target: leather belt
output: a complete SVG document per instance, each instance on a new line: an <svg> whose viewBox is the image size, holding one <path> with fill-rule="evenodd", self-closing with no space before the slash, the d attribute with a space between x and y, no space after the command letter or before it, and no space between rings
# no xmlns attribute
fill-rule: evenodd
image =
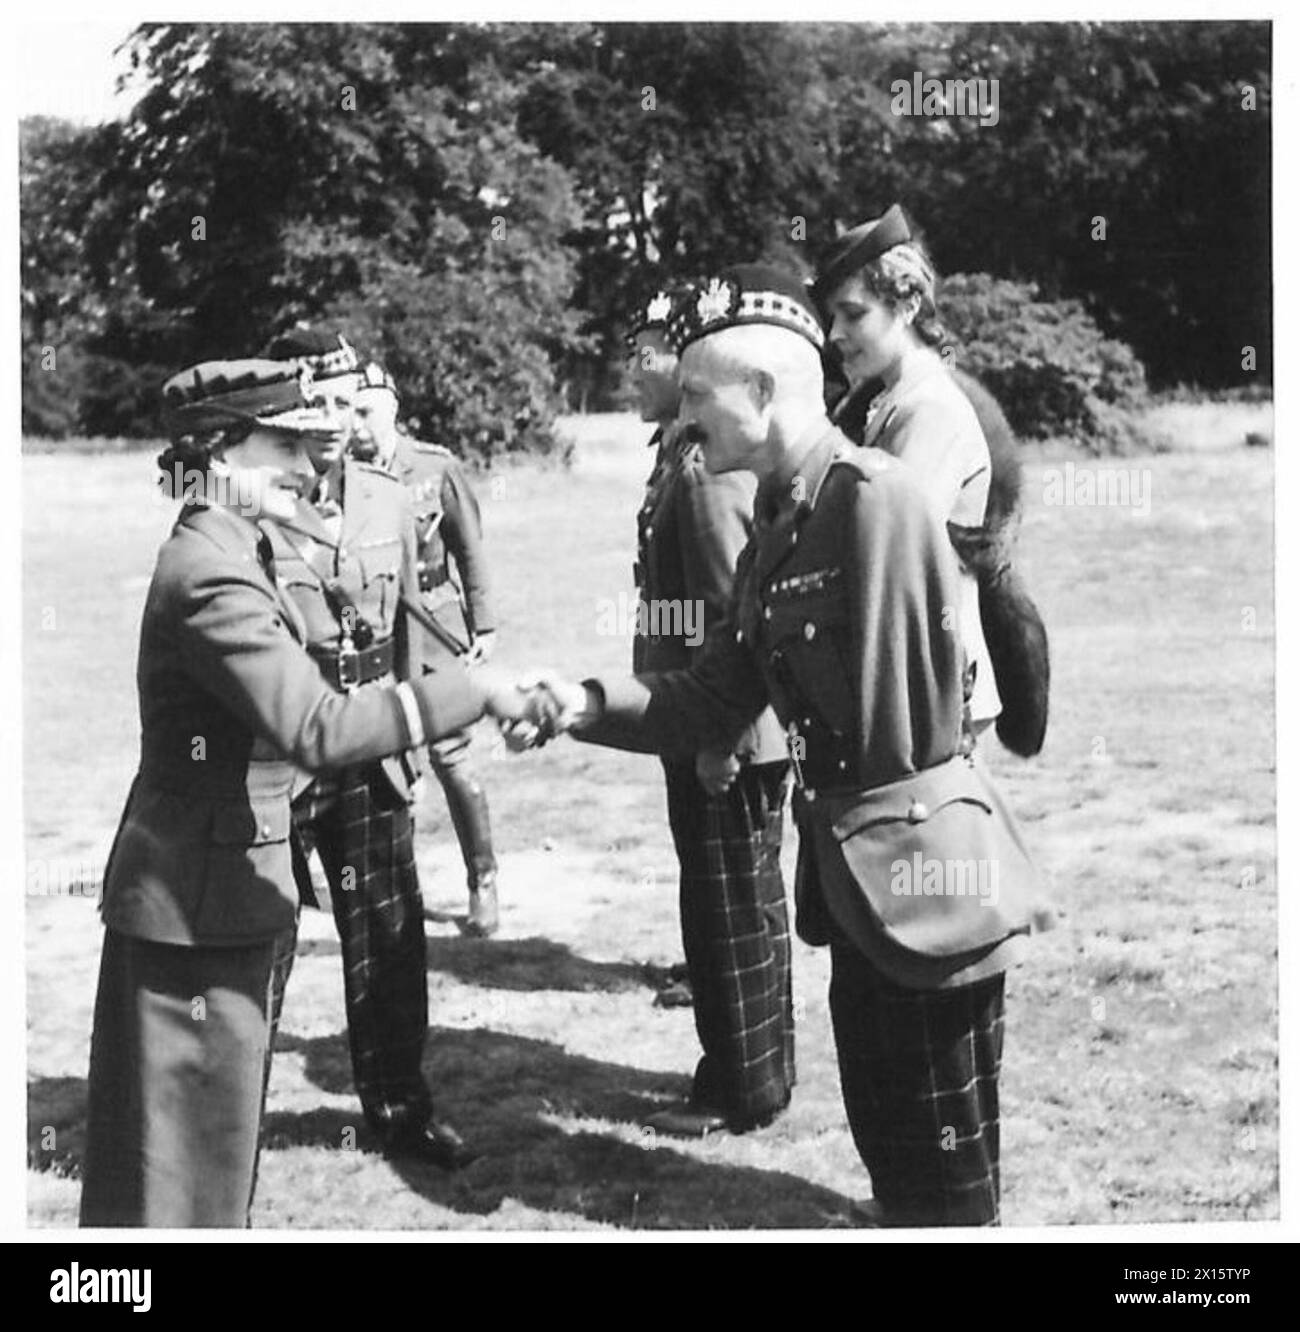
<svg viewBox="0 0 1300 1332"><path fill-rule="evenodd" d="M334 688L345 691L387 675L394 669L395 645L391 636L361 649L353 647L347 639L333 645L310 645L308 650L319 666L325 678Z"/></svg>

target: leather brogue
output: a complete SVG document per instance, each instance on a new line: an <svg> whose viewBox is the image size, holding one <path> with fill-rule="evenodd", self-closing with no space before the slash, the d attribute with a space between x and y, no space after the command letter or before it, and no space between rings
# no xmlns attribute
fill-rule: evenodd
<svg viewBox="0 0 1300 1332"><path fill-rule="evenodd" d="M416 1128L402 1130L390 1135L385 1144L384 1153L386 1157L417 1161L438 1166L446 1170L460 1169L477 1160L480 1154L472 1150L455 1130L436 1121L430 1121Z"/></svg>

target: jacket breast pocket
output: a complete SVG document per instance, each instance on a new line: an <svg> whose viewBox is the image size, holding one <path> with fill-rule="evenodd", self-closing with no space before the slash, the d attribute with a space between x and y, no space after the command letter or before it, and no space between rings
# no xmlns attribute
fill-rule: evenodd
<svg viewBox="0 0 1300 1332"><path fill-rule="evenodd" d="M356 553L368 605L377 605L380 609L380 617L384 623L391 623L398 594L402 554L401 543L396 539L385 539L359 546Z"/></svg>
<svg viewBox="0 0 1300 1332"><path fill-rule="evenodd" d="M797 709L814 711L825 725L837 735L851 733L858 724L858 669L852 653L852 632L846 598L822 596L773 603L769 632L775 666Z"/></svg>

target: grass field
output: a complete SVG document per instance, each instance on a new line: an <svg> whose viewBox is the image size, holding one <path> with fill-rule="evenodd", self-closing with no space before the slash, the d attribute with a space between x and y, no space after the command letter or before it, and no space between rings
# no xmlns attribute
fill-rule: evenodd
<svg viewBox="0 0 1300 1332"><path fill-rule="evenodd" d="M1049 468L1098 466L1086 458L1046 452L1029 465L1021 562L1053 636L1053 718L1043 756L1026 764L992 747L992 758L1067 918L1009 979L1003 1127L1004 1214L1007 1225L1262 1219L1278 1216L1272 453L1239 445L1267 408L1216 408L1179 414L1176 451L1114 464L1148 471L1150 511L1044 503ZM694 1144L659 1142L637 1126L646 1110L684 1094L696 1054L690 1010L655 1008L648 966L677 960L676 881L657 762L565 743L516 759L483 730L479 743L502 863L503 928L494 941L461 938L464 886L445 813L431 794L420 810L419 857L427 902L446 918L429 926L431 1029L425 1064L441 1109L486 1155L459 1176L387 1163L373 1149L351 1091L337 943L329 919L307 914L274 1064L255 1222L258 1227L474 1229L824 1227L846 1224L848 1203L870 1191L843 1121L828 1022L825 952L795 944L800 1081L790 1113L761 1133ZM28 856L29 1218L34 1227L75 1225L91 1007L100 934L93 900L76 890L97 880L137 757L134 662L140 605L172 508L154 497L151 455L24 458L25 812ZM622 668L631 644L597 634L597 601L629 590L633 517L647 463L643 428L623 417L576 421L577 463L571 472L520 467L481 484L503 619L501 661L582 673Z"/></svg>

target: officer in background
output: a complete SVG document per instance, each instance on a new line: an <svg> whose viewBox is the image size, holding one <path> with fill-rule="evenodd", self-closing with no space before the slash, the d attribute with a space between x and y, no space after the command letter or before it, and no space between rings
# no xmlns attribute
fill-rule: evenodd
<svg viewBox="0 0 1300 1332"><path fill-rule="evenodd" d="M693 1138L727 1128L740 1133L769 1122L788 1104L795 1079L790 937L780 858L788 771L784 738L770 710L742 734L691 757L663 759L669 819L680 868L679 895L681 929L701 1055L688 1105L659 1112L647 1121L658 1132ZM730 600L737 558L751 533L755 483L750 473L708 474L699 449L675 424L680 402L676 357L668 346L666 329L675 300L690 299L692 288L657 293L634 318L629 339L632 378L643 420L657 426L650 442L657 454L637 520L638 631L634 640L632 669L638 673L686 668L699 655L706 633L723 618ZM684 632L689 605L693 632Z"/></svg>
<svg viewBox="0 0 1300 1332"><path fill-rule="evenodd" d="M355 404L351 454L388 471L406 486L414 507L420 600L434 623L427 622L423 645L427 670L462 657L472 664L488 660L494 643L495 623L491 605L479 507L463 469L449 449L413 439L397 428L398 394L394 380L381 366L371 363L362 372ZM488 937L498 929L497 865L493 850L488 801L470 756L471 735L467 730L430 746L429 759L443 788L467 872L470 905L464 932L474 937Z"/></svg>
<svg viewBox="0 0 1300 1332"><path fill-rule="evenodd" d="M353 1077L366 1119L389 1155L415 1158L451 1169L473 1158L456 1131L432 1118L432 1098L421 1068L428 1023L426 944L410 807L419 764L406 753L318 778L294 799L295 869L305 898L312 898L308 857L314 848L325 872L341 944ZM267 349L269 356L298 365L304 375L309 398L328 414L335 433L312 447L317 486L274 536L279 586L301 612L308 647L330 687L348 695L380 683L420 678L419 638L412 634L400 600L418 598L414 525L407 493L387 471L345 456L359 362L344 337L306 329L279 336Z"/></svg>

